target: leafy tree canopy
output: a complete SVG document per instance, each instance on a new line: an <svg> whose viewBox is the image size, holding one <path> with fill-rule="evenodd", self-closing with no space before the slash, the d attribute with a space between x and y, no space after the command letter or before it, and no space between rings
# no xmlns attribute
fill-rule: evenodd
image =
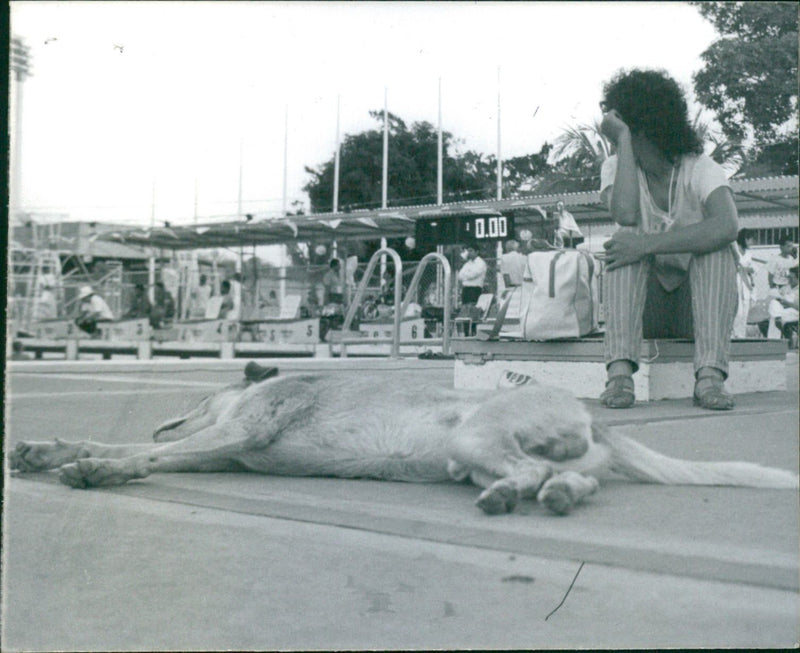
<svg viewBox="0 0 800 653"><path fill-rule="evenodd" d="M752 163L776 167L771 171L786 174L797 174L797 151L791 144L797 142L798 30L798 12L796 2L704 2L691 2L707 20L712 22L721 35L701 56L705 66L693 78L695 90L699 101L715 112L726 137L737 141L753 136L753 146L749 154Z"/></svg>
<svg viewBox="0 0 800 653"><path fill-rule="evenodd" d="M389 162L387 203L392 206L435 203L437 196L437 160L438 134L436 128L428 122L415 122L409 126L399 117L389 112L388 158ZM381 124L381 128L346 136L340 147L339 205L341 210L379 207L382 199L383 111L371 111L370 115ZM464 199L488 199L496 196L496 157L471 151L459 152L455 148L460 143L450 132L442 131L443 164L442 169L444 199L449 202ZM548 169L547 157L551 147L546 142L538 153L503 160L503 195L529 187L537 176ZM316 168L305 167L310 179L303 189L308 193L313 212L331 211L333 203L334 156Z"/></svg>

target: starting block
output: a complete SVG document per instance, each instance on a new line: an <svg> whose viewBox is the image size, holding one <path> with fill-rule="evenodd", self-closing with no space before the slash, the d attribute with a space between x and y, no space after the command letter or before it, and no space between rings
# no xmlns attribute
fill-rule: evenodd
<svg viewBox="0 0 800 653"><path fill-rule="evenodd" d="M320 318L310 318L312 319L290 320L275 319L271 320L256 320L242 323L242 327L250 332L254 342L273 344L316 344L320 342Z"/></svg>
<svg viewBox="0 0 800 653"><path fill-rule="evenodd" d="M359 331L366 342L372 339L381 339L392 338L394 327L393 321L385 322L366 322L362 321L359 326ZM425 336L425 320L422 318L404 318L400 324L400 342L406 342L416 340L422 340Z"/></svg>
<svg viewBox="0 0 800 653"><path fill-rule="evenodd" d="M175 325L178 333L178 340L185 342L235 342L238 337L239 326L238 321L232 320L217 319L215 320L201 320L181 322Z"/></svg>
<svg viewBox="0 0 800 653"><path fill-rule="evenodd" d="M32 330L36 339L47 340L61 340L73 338L77 338L86 336L72 320L57 319L59 320L43 320L32 325Z"/></svg>
<svg viewBox="0 0 800 653"><path fill-rule="evenodd" d="M505 341L481 341L475 338L453 338L452 351L455 357L454 372L454 388L496 388L504 373L508 371L533 377L538 382L565 388L580 398L596 399L605 387L606 375L602 338L588 338L574 340L543 342ZM694 342L680 340L644 340L638 370L634 377L636 399L642 401L687 398L693 395L694 379L693 359ZM733 394L787 390L786 362L787 345L784 340L732 340L726 389Z"/></svg>
<svg viewBox="0 0 800 653"><path fill-rule="evenodd" d="M124 320L113 322L104 322L98 323L98 328L101 334L101 340L112 341L138 341L149 340L151 336L151 327L147 318L137 318L139 319Z"/></svg>

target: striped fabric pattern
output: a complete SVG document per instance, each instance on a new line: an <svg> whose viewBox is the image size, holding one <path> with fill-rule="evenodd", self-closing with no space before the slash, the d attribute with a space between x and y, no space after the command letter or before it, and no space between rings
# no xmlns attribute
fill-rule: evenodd
<svg viewBox="0 0 800 653"><path fill-rule="evenodd" d="M679 305L678 310L691 310L691 316L678 316L674 322L685 322L689 317L693 320L695 348L694 361L695 371L703 367L713 367L720 370L727 378L732 328L738 304L735 260L728 246L714 252L693 256L688 271L688 279L692 305ZM618 360L627 360L632 362L636 371L643 337L643 319L646 302L649 310L675 310L675 307L659 307L659 297L648 297L648 280L652 266L648 258L637 263L603 273L603 288L606 325L604 348L606 365ZM676 336L667 329L664 333L647 333L652 338Z"/></svg>

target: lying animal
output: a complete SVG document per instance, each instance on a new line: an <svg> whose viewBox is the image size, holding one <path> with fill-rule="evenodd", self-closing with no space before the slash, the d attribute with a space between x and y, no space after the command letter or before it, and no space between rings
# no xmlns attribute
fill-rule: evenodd
<svg viewBox="0 0 800 653"><path fill-rule="evenodd" d="M668 457L595 424L585 406L566 391L509 375L510 381L527 384L491 392L455 390L399 383L376 386L375 379L360 373L277 375L277 370L248 363L244 380L207 397L190 413L161 425L154 433L155 444L114 445L91 442L21 442L11 454L11 469L27 472L59 468L60 481L72 487L112 486L160 472L216 472L243 471L292 476L326 476L424 482L468 479L484 489L476 502L488 514L510 512L520 499L534 498L556 513L564 515L599 486L595 476L612 471L636 481L667 484L720 485L798 489L798 476L790 472L742 462L691 462Z"/></svg>

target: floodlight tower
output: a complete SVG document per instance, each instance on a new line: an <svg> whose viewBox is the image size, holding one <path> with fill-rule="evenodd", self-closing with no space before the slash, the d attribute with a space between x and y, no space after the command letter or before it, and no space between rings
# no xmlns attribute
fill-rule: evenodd
<svg viewBox="0 0 800 653"><path fill-rule="evenodd" d="M9 216L12 220L19 219L22 202L21 193L22 167L22 133L23 93L24 81L32 75L31 56L29 48L20 37L12 37L10 52L10 66L14 76L14 85L12 89L14 96L14 128L12 133L13 145L11 152L12 157L10 166L11 178L9 203L10 207Z"/></svg>

